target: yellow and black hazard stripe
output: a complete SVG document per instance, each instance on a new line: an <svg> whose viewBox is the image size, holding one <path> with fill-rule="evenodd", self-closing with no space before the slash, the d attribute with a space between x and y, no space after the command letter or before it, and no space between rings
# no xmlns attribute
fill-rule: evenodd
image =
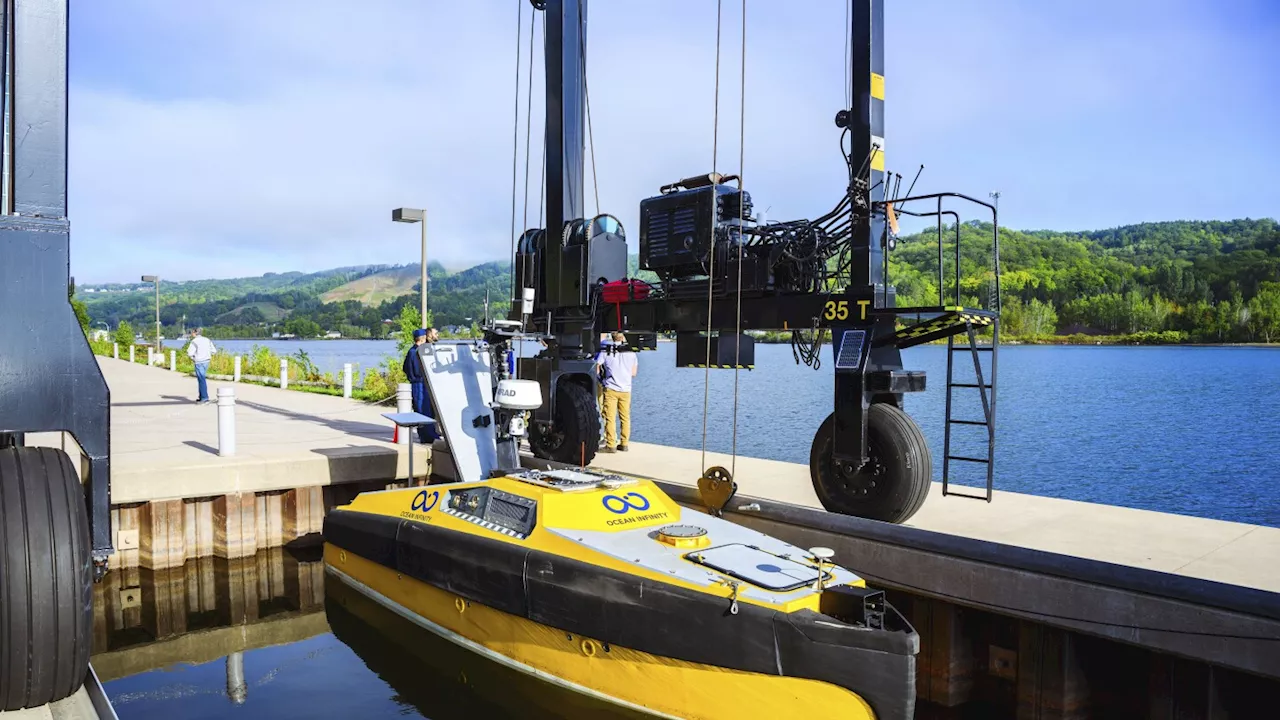
<svg viewBox="0 0 1280 720"><path fill-rule="evenodd" d="M950 312L901 329L877 343L877 345L894 345L901 349L958 334L973 326L988 326L994 323L995 316L983 312L963 311Z"/></svg>
<svg viewBox="0 0 1280 720"><path fill-rule="evenodd" d="M709 365L705 364L691 364L689 365L681 365L677 367L695 368L699 368L703 369L707 368L716 369L754 369L754 364L744 365L737 365L725 364L721 365L713 364Z"/></svg>

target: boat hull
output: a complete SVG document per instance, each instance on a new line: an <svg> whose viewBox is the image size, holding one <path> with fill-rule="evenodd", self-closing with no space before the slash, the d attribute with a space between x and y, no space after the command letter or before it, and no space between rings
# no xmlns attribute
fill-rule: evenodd
<svg viewBox="0 0 1280 720"><path fill-rule="evenodd" d="M327 571L340 581L415 624L463 648L539 680L640 715L668 718L725 718L836 717L857 720L876 717L865 700L850 690L819 680L739 670L662 656L572 633L473 601L332 544L325 545Z"/></svg>

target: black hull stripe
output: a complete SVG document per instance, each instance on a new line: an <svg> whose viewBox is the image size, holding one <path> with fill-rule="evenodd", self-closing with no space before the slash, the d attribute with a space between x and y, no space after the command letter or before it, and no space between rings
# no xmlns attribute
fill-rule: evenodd
<svg viewBox="0 0 1280 720"><path fill-rule="evenodd" d="M737 615L728 613L729 600L513 544L387 516L335 509L324 520L324 537L329 543L401 573L486 606L569 632L660 656L736 670L819 680L849 689L864 698L880 718L911 718L914 710L916 634L892 608L886 619L892 630L876 631L818 622L826 617L808 610L788 614L740 602Z"/></svg>

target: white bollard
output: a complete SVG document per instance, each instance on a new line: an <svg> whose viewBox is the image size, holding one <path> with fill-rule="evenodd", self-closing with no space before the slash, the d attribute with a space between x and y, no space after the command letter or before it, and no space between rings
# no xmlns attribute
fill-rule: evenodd
<svg viewBox="0 0 1280 720"><path fill-rule="evenodd" d="M232 386L218 386L217 391L218 423L218 455L223 456L234 456L236 451L235 422L235 392Z"/></svg>
<svg viewBox="0 0 1280 720"><path fill-rule="evenodd" d="M343 398L352 398L352 363L344 363L343 368Z"/></svg>
<svg viewBox="0 0 1280 720"><path fill-rule="evenodd" d="M119 360L119 347L118 343L113 343L113 358Z"/></svg>
<svg viewBox="0 0 1280 720"><path fill-rule="evenodd" d="M130 344L129 353L129 362L132 363L136 362L135 353L136 347Z"/></svg>
<svg viewBox="0 0 1280 720"><path fill-rule="evenodd" d="M398 413L406 413L412 411L412 389L410 383L400 383L397 388L396 399ZM409 444L410 440L410 434L413 430L410 428L399 428L398 440L399 444Z"/></svg>
<svg viewBox="0 0 1280 720"><path fill-rule="evenodd" d="M229 699L236 705L244 705L247 695L247 686L244 675L243 652L236 652L226 657L226 692Z"/></svg>
<svg viewBox="0 0 1280 720"><path fill-rule="evenodd" d="M176 373L176 350L170 349L170 370Z"/></svg>
<svg viewBox="0 0 1280 720"><path fill-rule="evenodd" d="M280 363L280 385L282 389L287 389L288 385L288 362L287 358L281 358Z"/></svg>
<svg viewBox="0 0 1280 720"><path fill-rule="evenodd" d="M150 366L154 365L154 351L152 347L148 346L147 349L147 364Z"/></svg>
<svg viewBox="0 0 1280 720"><path fill-rule="evenodd" d="M233 382L240 382L241 376L241 356L234 356L234 369Z"/></svg>

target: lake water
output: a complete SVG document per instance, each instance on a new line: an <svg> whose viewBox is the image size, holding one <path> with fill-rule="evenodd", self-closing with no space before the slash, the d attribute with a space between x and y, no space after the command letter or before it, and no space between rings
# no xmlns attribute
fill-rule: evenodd
<svg viewBox="0 0 1280 720"><path fill-rule="evenodd" d="M1280 349L1241 347L1016 346L1000 348L999 359L995 488L1004 490L1280 527ZM789 346L758 346L755 371L739 371L738 450L739 454L807 464L812 434L831 410L833 383L829 348L818 372L793 362ZM673 368L674 348L666 343L655 353L643 355L633 398L633 436L635 440L700 449L705 370ZM906 408L922 428L932 447L935 477L940 480L945 402L945 346L924 346L904 352L904 366L928 372L929 391L907 395ZM707 449L728 452L732 444L733 371L712 371ZM959 426L953 433L953 455L985 454L985 428ZM982 410L974 390L956 389L954 418L979 418ZM958 463L952 469L977 481L982 466ZM966 380L973 380L971 356L957 353L957 361L967 364Z"/></svg>
<svg viewBox="0 0 1280 720"><path fill-rule="evenodd" d="M1280 527L1280 349L1244 347L1013 346L1001 348L998 384L996 488L1004 490ZM829 347L819 371L795 363L787 345L758 345L755 370L738 372L738 453L749 456L807 464L812 435L831 409L833 382ZM660 343L657 351L642 354L633 400L633 440L696 449L701 447L705 370L674 368L674 343ZM370 368L396 352L394 341L337 340L333 341L217 341L226 352L244 352L257 343L284 355L304 350L322 371L339 373L344 361ZM940 479L946 350L941 346L923 346L904 352L905 367L928 371L929 391L907 396L906 408L922 427L933 449L935 476ZM734 371L712 370L706 442L709 450L729 452L733 443ZM955 455L985 453L981 428L957 426ZM974 390L957 390L955 418L979 418L981 409ZM964 484L979 482L981 466L963 464L955 470ZM973 379L970 356L957 357Z"/></svg>
<svg viewBox="0 0 1280 720"><path fill-rule="evenodd" d="M357 366L352 370L358 386L364 370L382 366L387 357L398 355L395 340L255 340L213 340L218 351L233 354L247 354L255 345L265 347L281 356L290 356L302 351L306 353L312 362L322 373L329 372L340 379L344 362ZM185 340L166 340L164 346L180 349L185 346Z"/></svg>

